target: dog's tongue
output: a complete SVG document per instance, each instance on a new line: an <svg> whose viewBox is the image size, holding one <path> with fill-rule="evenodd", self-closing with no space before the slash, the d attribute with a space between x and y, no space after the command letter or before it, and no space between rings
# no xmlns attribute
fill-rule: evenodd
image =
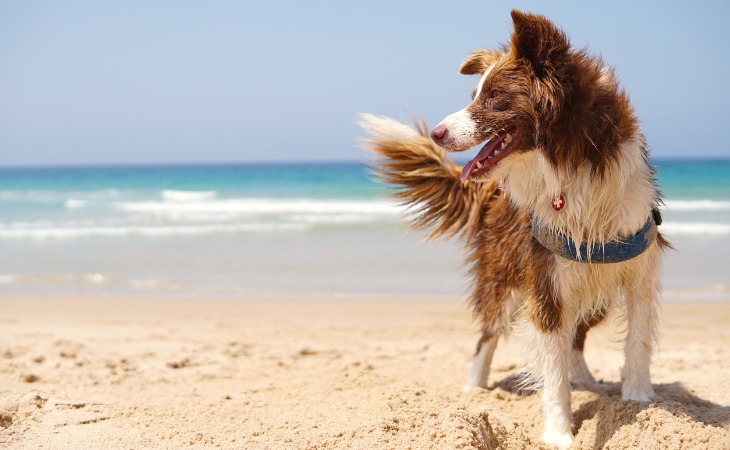
<svg viewBox="0 0 730 450"><path fill-rule="evenodd" d="M461 181L468 179L471 175L474 168L479 161L482 161L484 165L483 169L488 168L494 164L487 157L493 152L495 148L501 141L498 136L496 136L486 143L479 152L476 157L463 166L460 177Z"/></svg>
<svg viewBox="0 0 730 450"><path fill-rule="evenodd" d="M474 159L466 163L462 169L460 177L461 181L463 181L467 179L470 175L473 169L477 162L477 159Z"/></svg>

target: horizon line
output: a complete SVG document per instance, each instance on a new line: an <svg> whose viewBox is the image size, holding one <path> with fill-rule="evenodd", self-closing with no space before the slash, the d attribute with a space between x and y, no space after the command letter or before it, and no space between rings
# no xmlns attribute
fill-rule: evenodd
<svg viewBox="0 0 730 450"><path fill-rule="evenodd" d="M215 167L230 166L234 167L249 166L269 166L326 165L368 164L369 158L361 159L334 159L292 160L281 161L275 160L251 161L195 161L186 162L162 161L144 162L140 161L118 162L96 162L84 163L80 162L64 163L42 163L0 164L0 170L65 169L123 168L184 167ZM670 156L651 156L649 161L730 161L730 155L704 155L682 156L672 155ZM457 164L467 162L468 158L451 158Z"/></svg>

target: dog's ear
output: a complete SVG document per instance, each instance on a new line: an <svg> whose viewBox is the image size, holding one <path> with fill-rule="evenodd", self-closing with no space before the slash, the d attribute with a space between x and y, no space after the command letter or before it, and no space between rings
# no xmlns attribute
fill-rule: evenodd
<svg viewBox="0 0 730 450"><path fill-rule="evenodd" d="M538 77L542 77L548 70L558 68L570 50L570 44L564 32L557 27L549 20L543 16L531 14L526 14L513 9L511 13L514 25L514 31L512 37L512 45L518 57L524 58L529 61L534 71Z"/></svg>
<svg viewBox="0 0 730 450"><path fill-rule="evenodd" d="M500 55L498 52L486 50L472 52L462 65L459 71L461 74L466 75L482 74L498 59Z"/></svg>

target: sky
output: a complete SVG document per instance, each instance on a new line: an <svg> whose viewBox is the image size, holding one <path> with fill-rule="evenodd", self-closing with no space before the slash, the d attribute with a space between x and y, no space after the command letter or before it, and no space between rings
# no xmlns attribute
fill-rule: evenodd
<svg viewBox="0 0 730 450"><path fill-rule="evenodd" d="M405 119L420 114L432 127L445 116L467 105L477 78L458 75L459 65L471 51L507 42L512 28L510 8L545 14L565 30L576 47L586 47L614 66L637 111L655 157L730 157L730 144L724 141L730 119L730 2L618 1L603 2L477 1L191 1L179 0L69 1L5 0L0 3L0 166L252 162L349 161L366 159L356 140L362 133L355 124L358 113L365 112Z"/></svg>

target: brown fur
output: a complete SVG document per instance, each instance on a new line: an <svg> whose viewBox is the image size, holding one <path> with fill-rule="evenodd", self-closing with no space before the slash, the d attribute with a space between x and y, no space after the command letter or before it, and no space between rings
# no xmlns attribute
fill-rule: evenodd
<svg viewBox="0 0 730 450"><path fill-rule="evenodd" d="M446 157L443 149L433 143L428 136L426 123L413 121L420 134L420 138L412 141L402 140L366 140L365 145L381 157L373 163L378 181L400 187L391 195L405 205L413 207L411 225L416 229L432 228L427 238L449 238L459 235L463 239L469 241L479 232L482 218L489 206L488 199L495 194L495 186L479 185L459 182L459 167Z"/></svg>
<svg viewBox="0 0 730 450"><path fill-rule="evenodd" d="M512 39L512 50L517 62L531 65L532 71L520 68L523 73L532 74L528 84L532 91L529 98L542 100L535 103L535 113L539 118L540 128L536 134L535 145L545 150L549 160L558 168L567 171L574 169L577 162L590 161L596 173L603 174L607 164L616 158L617 144L626 140L636 133L638 123L630 106L628 98L613 76L601 80L604 63L600 58L588 56L585 51L573 51L564 32L558 29L544 17L512 11L515 30Z"/></svg>
<svg viewBox="0 0 730 450"><path fill-rule="evenodd" d="M482 324L484 330L494 335L500 335L509 331L503 319L506 299L511 290L528 285L540 300L532 314L545 331L559 326L559 304L546 274L551 273L552 258L550 253L530 236L530 220L525 212L515 208L494 182L484 183L460 182L458 166L446 157L445 152L428 138L428 128L422 123L415 123L421 137L414 140L386 140L370 139L363 142L365 146L380 156L373 164L378 181L399 187L392 195L404 205L415 208L412 212L411 223L415 229L429 229L428 239L435 239L456 237L463 242L468 251L467 260L472 280L469 300L475 316Z"/></svg>
<svg viewBox="0 0 730 450"><path fill-rule="evenodd" d="M657 222L659 199L639 125L625 93L618 85L612 70L583 50L572 49L565 34L544 17L512 11L514 30L509 48L471 53L460 69L461 73L482 75L469 106L446 117L431 133L431 141L424 123L416 124L420 134L408 133L395 123L373 119L363 123L374 135L364 143L378 155L374 170L380 181L397 186L394 196L415 210L411 221L417 229L430 228L428 238L457 237L467 248L467 261L472 276L470 302L483 327L467 387L486 386L489 366L499 336L510 331L515 309L522 308L536 329L536 377L543 377L543 406L546 416L544 441L565 449L572 443L569 376L584 384L594 383L582 355L588 330L603 320L619 293L624 291L629 327L627 332L625 378L621 396L626 400L649 401L654 395L649 376L652 340L656 337L656 303L661 251L670 245L659 232L657 242L635 263L620 262L610 268L563 261L531 236L531 215L572 239L598 245L630 236L630 228L652 214ZM464 183L459 168L446 157L443 149L460 152L485 141L484 147L464 169ZM577 208L558 213L550 209L548 201L563 189L568 189Z"/></svg>
<svg viewBox="0 0 730 450"><path fill-rule="evenodd" d="M588 330L594 326L598 324L606 317L607 311L605 310L600 310L593 315L579 322L573 342L573 348L577 350L583 351Z"/></svg>
<svg viewBox="0 0 730 450"><path fill-rule="evenodd" d="M521 137L513 152L541 151L557 173L569 176L581 163L590 162L593 176L602 177L620 155L620 144L638 134L638 123L624 91L619 87L612 70L605 67L600 58L590 56L583 50L572 50L565 34L544 17L512 11L514 30L510 45L497 51L485 50L472 53L459 69L462 74L482 74L492 67L480 90L466 110L476 125L473 145L488 140L498 130L511 126L519 129ZM416 229L429 229L428 239L457 237L467 248L467 261L472 279L470 299L475 315L484 325L477 351L485 341L510 331L510 320L506 309L512 289L526 293L526 309L531 320L541 332L554 331L562 327L561 300L553 283L555 257L531 236L528 212L517 208L488 174L482 176L483 183L461 182L459 169L429 137L426 125L422 122L415 124L421 136L411 139L373 137L364 144L380 157L373 163L379 181L398 187L393 195L405 205L415 208L411 220ZM588 330L605 318L607 310L602 309L578 322L573 347L582 351ZM465 150L467 141L451 145L450 150ZM664 249L670 244L658 233L658 244ZM643 156L648 167L648 152L642 147Z"/></svg>
<svg viewBox="0 0 730 450"><path fill-rule="evenodd" d="M522 133L522 140L517 151L531 151L536 148L544 152L548 160L563 173L570 173L580 162L590 161L596 174L602 176L607 166L617 158L618 144L637 133L638 123L625 92L620 89L612 71L606 68L601 58L588 55L586 51L572 49L564 32L542 16L513 11L514 31L510 47L503 47L500 52L484 50L472 53L461 67L462 74L481 74L496 61L497 63L485 81L480 94L466 110L485 132L475 137L475 144L487 140L491 134L488 130L498 130L515 123ZM508 58L499 58L506 53Z"/></svg>
<svg viewBox="0 0 730 450"><path fill-rule="evenodd" d="M460 69L460 74L468 75L481 74L485 72L500 55L499 52L487 50L480 50L472 53L462 65Z"/></svg>

